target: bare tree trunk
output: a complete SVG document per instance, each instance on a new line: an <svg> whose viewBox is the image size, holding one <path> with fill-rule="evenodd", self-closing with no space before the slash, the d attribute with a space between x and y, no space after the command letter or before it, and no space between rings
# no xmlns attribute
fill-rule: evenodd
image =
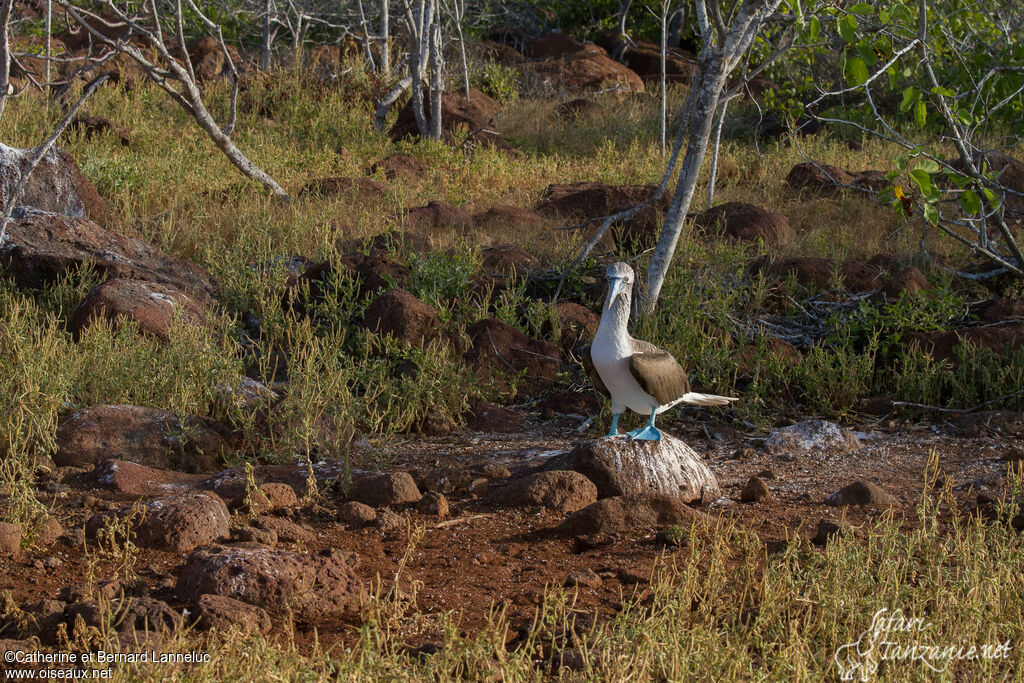
<svg viewBox="0 0 1024 683"><path fill-rule="evenodd" d="M430 96L431 118L428 137L435 140L440 140L442 131L442 104L444 84L443 77L443 67L444 63L442 50L441 27L439 22L435 22L431 27L430 36L430 55L431 89Z"/></svg>
<svg viewBox="0 0 1024 683"><path fill-rule="evenodd" d="M707 203L707 207L711 208L713 204L717 172L721 134L729 99L723 99L720 104L719 111L715 128L715 137L711 165L709 173L709 181Z"/></svg>
<svg viewBox="0 0 1024 683"><path fill-rule="evenodd" d="M49 84L51 81L52 37L52 0L47 0L46 5L45 28L46 37L45 50L45 83Z"/></svg>
<svg viewBox="0 0 1024 683"><path fill-rule="evenodd" d="M423 52L421 48L425 43L426 38L423 31L426 15L426 0L418 0L418 16L413 19L407 9L407 20L412 40L410 47L410 74L412 78L412 99L411 103L418 130L425 136L427 129L427 124L423 110Z"/></svg>
<svg viewBox="0 0 1024 683"><path fill-rule="evenodd" d="M11 88L9 80L10 64L9 27L14 0L0 0L0 120L2 120L5 105Z"/></svg>
<svg viewBox="0 0 1024 683"><path fill-rule="evenodd" d="M667 121L667 77L666 72L667 50L667 25L669 0L661 0L661 34L660 57L660 143L662 158L666 153Z"/></svg>
<svg viewBox="0 0 1024 683"><path fill-rule="evenodd" d="M271 56L271 44L272 40L271 25L271 20L273 8L273 0L265 0L263 11L261 51L260 62L260 70L265 71L270 70Z"/></svg>
<svg viewBox="0 0 1024 683"><path fill-rule="evenodd" d="M381 58L380 73L386 77L390 74L391 70L390 55L390 29L389 0L381 0L380 5L380 29L381 51Z"/></svg>
<svg viewBox="0 0 1024 683"><path fill-rule="evenodd" d="M362 0L357 0L357 6L361 29L363 33L366 60L371 70L376 70L372 52L371 41L369 26L366 17Z"/></svg>
<svg viewBox="0 0 1024 683"><path fill-rule="evenodd" d="M463 27L462 25L465 17L465 0L452 0L453 10L452 12L457 34L460 50L463 81L465 99L470 100L470 84L468 70L468 65Z"/></svg>
<svg viewBox="0 0 1024 683"><path fill-rule="evenodd" d="M727 24L720 15L717 5L712 4L712 15L708 15L708 6L704 0L696 0L697 16L704 44L698 62L698 75L696 97L689 119L687 148L671 204L650 262L645 280L635 301L634 311L648 313L654 310L695 192L701 168L715 123L715 113L722 98L728 75L738 66L760 29L761 22L777 10L782 0L745 0Z"/></svg>
<svg viewBox="0 0 1024 683"><path fill-rule="evenodd" d="M679 179L661 233L650 262L645 285L638 300L638 310L652 313L658 298L672 257L679 239L688 210L694 194L714 122L714 114L718 104L718 98L725 83L725 73L721 59L713 58L713 63L709 64L700 87L690 121L687 150L681 167Z"/></svg>
<svg viewBox="0 0 1024 683"><path fill-rule="evenodd" d="M628 13L632 3L632 0L625 0L620 4L618 29L620 38L624 38L628 35L626 29L627 25Z"/></svg>

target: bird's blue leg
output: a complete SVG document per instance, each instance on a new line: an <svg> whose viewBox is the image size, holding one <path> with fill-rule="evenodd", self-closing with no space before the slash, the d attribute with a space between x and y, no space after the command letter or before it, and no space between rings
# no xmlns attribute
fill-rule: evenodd
<svg viewBox="0 0 1024 683"><path fill-rule="evenodd" d="M621 413L613 413L612 418L610 429L606 437L614 436L618 435L618 421Z"/></svg>
<svg viewBox="0 0 1024 683"><path fill-rule="evenodd" d="M629 432L629 436L633 439L655 441L660 441L662 438L662 434L655 426L655 417L657 412L657 408L653 408L649 419L645 426L636 430Z"/></svg>

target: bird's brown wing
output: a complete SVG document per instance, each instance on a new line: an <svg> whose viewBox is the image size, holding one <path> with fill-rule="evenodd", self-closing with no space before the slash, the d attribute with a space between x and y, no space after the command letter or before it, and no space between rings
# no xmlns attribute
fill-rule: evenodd
<svg viewBox="0 0 1024 683"><path fill-rule="evenodd" d="M609 398L611 393L608 391L594 365L591 356L591 346L587 345L583 347L579 347L579 356L586 372L597 392Z"/></svg>
<svg viewBox="0 0 1024 683"><path fill-rule="evenodd" d="M691 390L687 374L676 360L670 353L651 344L634 339L634 344L641 351L630 356L630 372L644 391L652 396L663 406L677 400Z"/></svg>

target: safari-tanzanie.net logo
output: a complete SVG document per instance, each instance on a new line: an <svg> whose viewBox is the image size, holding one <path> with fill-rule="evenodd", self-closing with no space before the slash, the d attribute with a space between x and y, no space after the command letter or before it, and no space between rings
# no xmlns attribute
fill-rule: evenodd
<svg viewBox="0 0 1024 683"><path fill-rule="evenodd" d="M968 661L1008 659L1012 646L1009 640L1001 643L965 643L937 642L929 638L929 629L933 625L922 617L908 617L899 609L880 608L874 615L871 626L860 634L856 641L840 646L834 654L834 660L839 670L841 681L858 679L865 683L877 674L881 662L919 662L935 672L944 672L953 662L963 660Z"/></svg>

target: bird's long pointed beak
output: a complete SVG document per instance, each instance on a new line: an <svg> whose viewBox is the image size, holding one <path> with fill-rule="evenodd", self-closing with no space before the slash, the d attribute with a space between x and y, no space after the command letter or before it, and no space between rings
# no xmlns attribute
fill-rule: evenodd
<svg viewBox="0 0 1024 683"><path fill-rule="evenodd" d="M624 290L624 278L609 278L609 294L606 307L610 308L617 298Z"/></svg>

